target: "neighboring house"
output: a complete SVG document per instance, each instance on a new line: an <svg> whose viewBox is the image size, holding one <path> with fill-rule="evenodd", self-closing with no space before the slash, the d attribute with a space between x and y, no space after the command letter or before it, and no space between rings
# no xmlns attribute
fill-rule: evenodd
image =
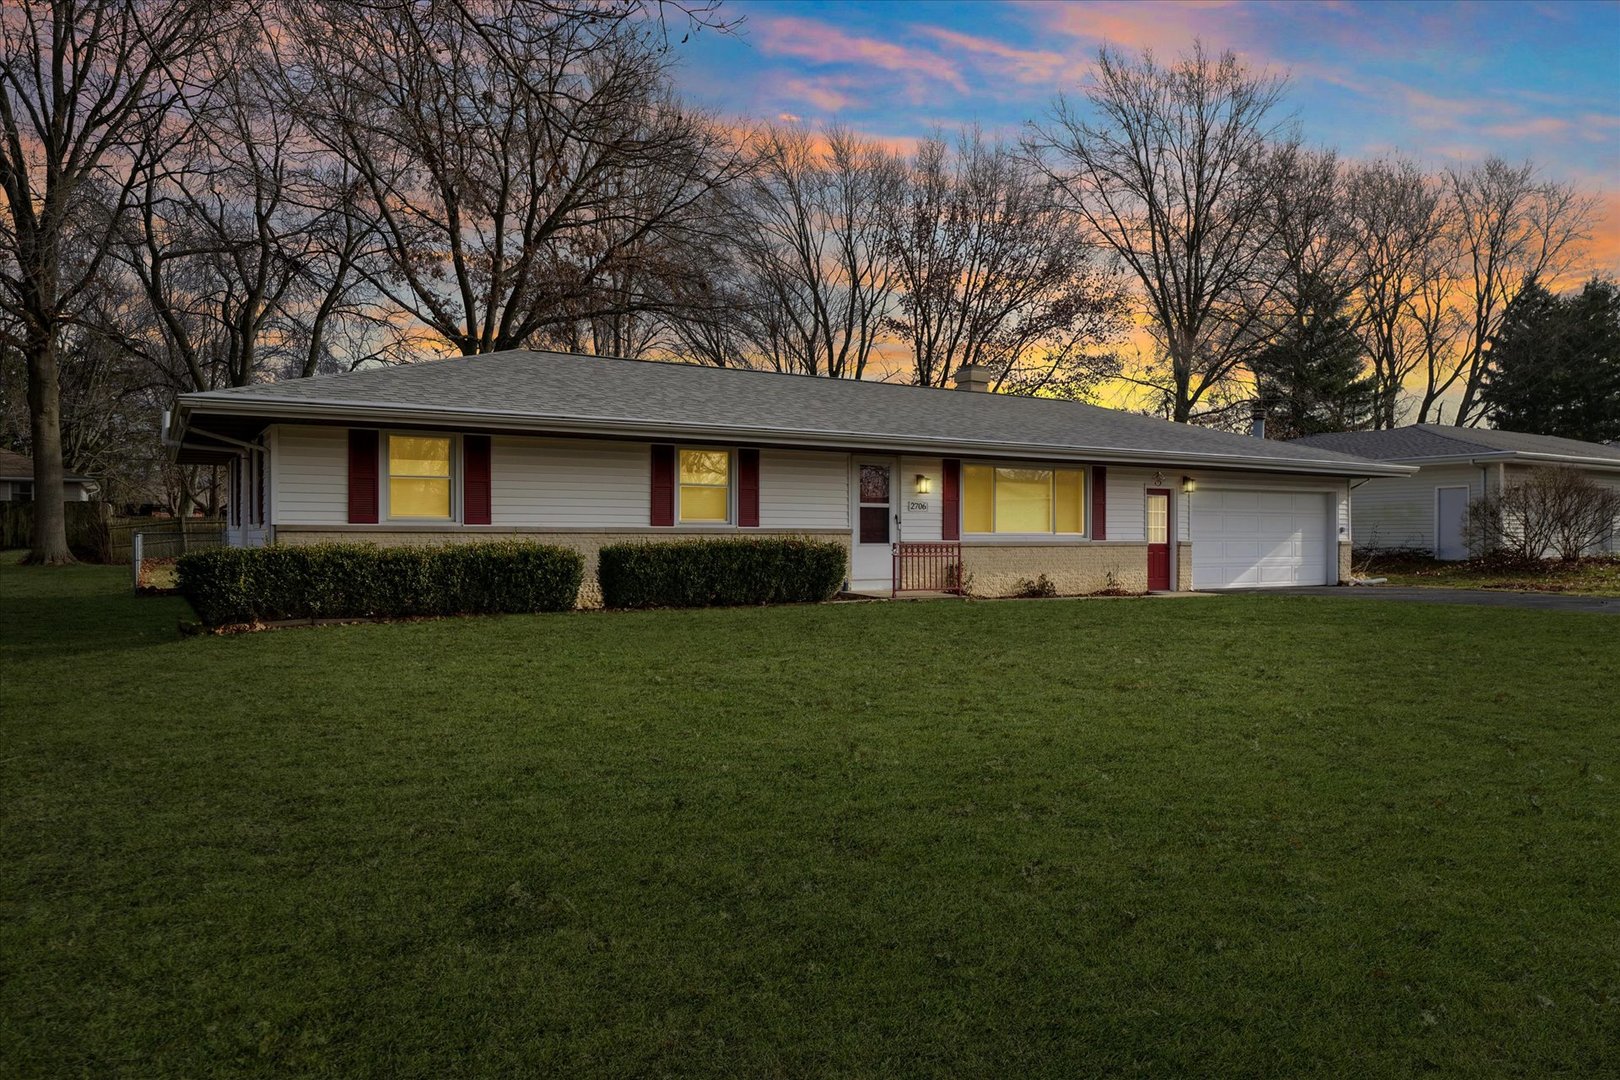
<svg viewBox="0 0 1620 1080"><path fill-rule="evenodd" d="M414 545L488 537L518 537L572 545L587 555L586 604L594 603L594 553L607 542L675 537L790 535L831 539L850 548L849 587L887 594L916 559L943 559L960 568L972 592L993 596L1044 574L1064 593L1337 583L1349 572L1349 484L1360 477L1404 475L1411 470L1289 443L1261 440L1072 402L986 393L982 373L969 367L954 390L539 352L514 351L183 395L165 428L178 461L226 465L232 477L228 538L240 545L351 540Z"/></svg>
<svg viewBox="0 0 1620 1080"><path fill-rule="evenodd" d="M13 452L0 450L0 502L31 502L34 498L34 465L31 458ZM91 501L99 492L99 486L94 479L65 473L63 481L64 502Z"/></svg>
<svg viewBox="0 0 1620 1080"><path fill-rule="evenodd" d="M1578 468L1595 483L1620 490L1620 447L1569 439L1489 429L1433 425L1414 425L1397 429L1320 435L1301 438L1291 443L1418 467L1417 476L1402 480L1371 479L1353 488L1354 543L1368 549L1406 549L1432 552L1436 558L1453 560L1469 557L1464 528L1468 504L1488 493L1498 492L1535 466L1560 465ZM1606 543L1609 550L1620 549L1620 535L1612 535Z"/></svg>

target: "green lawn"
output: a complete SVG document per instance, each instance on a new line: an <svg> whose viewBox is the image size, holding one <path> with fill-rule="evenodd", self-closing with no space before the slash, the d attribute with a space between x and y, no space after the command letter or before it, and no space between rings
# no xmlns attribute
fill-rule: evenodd
<svg viewBox="0 0 1620 1080"><path fill-rule="evenodd" d="M1002 1076L1595 1076L1620 1070L1620 621L1610 616L1289 598L931 603L454 620L179 639L180 600L128 598L119 568L22 569L1 566L0 1072L8 1076Z"/></svg>
<svg viewBox="0 0 1620 1080"><path fill-rule="evenodd" d="M1370 577L1386 577L1391 585L1457 588L1475 588L1564 593L1608 597L1620 597L1620 556L1594 557L1567 564L1552 559L1538 567L1508 569L1491 561L1444 561L1406 556L1380 555L1373 558L1368 568L1358 567L1357 572Z"/></svg>

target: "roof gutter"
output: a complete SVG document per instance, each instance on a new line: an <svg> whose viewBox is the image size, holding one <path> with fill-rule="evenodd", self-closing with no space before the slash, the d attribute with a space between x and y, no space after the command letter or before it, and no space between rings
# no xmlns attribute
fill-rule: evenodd
<svg viewBox="0 0 1620 1080"><path fill-rule="evenodd" d="M406 422L465 425L471 422L482 428L532 433L537 427L559 434L774 441L832 449L866 448L1009 457L1028 457L1108 463L1157 463L1226 468L1280 468L1286 471L1345 476L1407 476L1418 468L1389 462L1331 461L1169 451L1126 451L1105 447L1056 447L1046 444L957 440L929 437L902 438L859 432L806 432L783 428L718 425L674 425L654 420L605 418L548 418L526 413L454 408L410 409L363 407L328 401L279 402L245 401L239 406L221 408L219 399L197 400L182 394L172 422L175 442L182 440L192 408L199 407L210 415L262 416L274 419L323 419L359 421L384 424Z"/></svg>
<svg viewBox="0 0 1620 1080"><path fill-rule="evenodd" d="M1474 465L1493 462L1520 462L1575 465L1585 467L1620 471L1620 460L1526 451L1492 451L1484 453L1392 458L1383 460L1410 464L1416 467L1449 464L1465 464Z"/></svg>

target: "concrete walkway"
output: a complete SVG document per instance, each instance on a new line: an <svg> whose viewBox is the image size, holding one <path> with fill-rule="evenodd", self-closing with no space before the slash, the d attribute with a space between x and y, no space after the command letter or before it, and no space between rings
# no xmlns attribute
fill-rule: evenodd
<svg viewBox="0 0 1620 1080"><path fill-rule="evenodd" d="M1520 592L1507 590L1382 586L1321 586L1273 589L1241 590L1245 592L1284 595L1316 596L1349 600L1376 600L1455 604L1562 611L1599 612L1620 615L1620 598L1610 598L1549 593Z"/></svg>

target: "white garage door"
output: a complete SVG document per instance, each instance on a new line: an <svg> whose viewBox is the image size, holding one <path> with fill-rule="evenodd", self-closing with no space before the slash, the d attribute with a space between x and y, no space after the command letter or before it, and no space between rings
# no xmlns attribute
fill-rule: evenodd
<svg viewBox="0 0 1620 1080"><path fill-rule="evenodd" d="M1192 544L1193 588L1212 589L1326 584L1328 580L1329 525L1327 496L1321 493L1296 493L1242 490L1196 491L1191 497L1189 528Z"/></svg>

